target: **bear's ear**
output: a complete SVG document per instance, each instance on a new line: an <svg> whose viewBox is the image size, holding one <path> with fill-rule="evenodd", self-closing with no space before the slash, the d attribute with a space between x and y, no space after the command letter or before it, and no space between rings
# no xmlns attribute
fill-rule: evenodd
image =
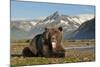
<svg viewBox="0 0 100 67"><path fill-rule="evenodd" d="M61 27L57 28L61 31L64 29Z"/></svg>

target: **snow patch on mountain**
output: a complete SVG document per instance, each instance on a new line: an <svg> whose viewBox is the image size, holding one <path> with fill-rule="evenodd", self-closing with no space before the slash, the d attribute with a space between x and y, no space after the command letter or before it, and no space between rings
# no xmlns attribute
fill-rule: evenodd
<svg viewBox="0 0 100 67"><path fill-rule="evenodd" d="M79 23L83 24L82 23L91 19L95 17L94 14L81 14L77 16L79 17L81 22Z"/></svg>
<svg viewBox="0 0 100 67"><path fill-rule="evenodd" d="M20 31L19 35L20 34L22 33L20 32L24 32L23 31L29 35L27 37L32 37L30 35L35 35L43 31L45 27L51 26L52 27L57 27L62 26L64 30L65 35L66 34L71 31L77 30L81 24L85 22L86 21L90 20L90 19L94 18L94 15L92 14L83 14L75 16L62 15L61 16L57 10L56 12L55 12L49 16L45 17L41 17L31 20L11 20L11 32L12 30L16 31ZM14 33L14 35L18 36L17 35L17 34ZM23 38L23 35L22 36Z"/></svg>

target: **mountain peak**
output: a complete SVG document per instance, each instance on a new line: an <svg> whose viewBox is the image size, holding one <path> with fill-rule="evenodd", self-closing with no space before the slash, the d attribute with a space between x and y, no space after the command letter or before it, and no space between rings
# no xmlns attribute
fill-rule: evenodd
<svg viewBox="0 0 100 67"><path fill-rule="evenodd" d="M60 17L59 12L57 11L55 12L51 15L48 17L51 19L56 19Z"/></svg>
<svg viewBox="0 0 100 67"><path fill-rule="evenodd" d="M52 15L48 16L45 20L44 18L44 21L53 20L58 20L60 17L59 12L58 11L54 12Z"/></svg>
<svg viewBox="0 0 100 67"><path fill-rule="evenodd" d="M59 15L59 12L57 11L52 14L53 15Z"/></svg>

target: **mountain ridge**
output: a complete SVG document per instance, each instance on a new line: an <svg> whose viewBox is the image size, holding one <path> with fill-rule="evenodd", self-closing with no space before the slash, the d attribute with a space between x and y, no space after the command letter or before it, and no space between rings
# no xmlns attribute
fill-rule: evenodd
<svg viewBox="0 0 100 67"><path fill-rule="evenodd" d="M11 36L12 34L11 39L15 39L13 38L18 39L19 37L19 39L23 39L23 37L26 38L31 38L32 36L32 39L35 35L40 33L44 31L44 28L49 26L54 27L52 26L57 27L62 26L64 29L64 35L67 35L65 34L71 32L69 31L73 31L77 30L80 25L86 21L91 19L94 18L94 15L90 17L86 18L86 17L85 15L85 19L83 16L82 18L82 20L80 16L71 16L58 14L60 13L57 11L52 14L41 20L37 19L39 20L36 19L35 21L35 19L31 20L24 20L26 21L22 20L15 20L11 21ZM88 13L88 15L86 14L88 17L89 15ZM17 33L13 33L16 32L17 31ZM20 33L18 33L19 31ZM20 34L20 38L19 35ZM24 35L25 33L25 37Z"/></svg>

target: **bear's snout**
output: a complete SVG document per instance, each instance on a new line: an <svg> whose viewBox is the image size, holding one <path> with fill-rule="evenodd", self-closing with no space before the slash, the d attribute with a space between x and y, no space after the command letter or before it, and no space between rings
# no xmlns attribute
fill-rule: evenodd
<svg viewBox="0 0 100 67"><path fill-rule="evenodd" d="M56 42L52 42L52 48L56 48Z"/></svg>

